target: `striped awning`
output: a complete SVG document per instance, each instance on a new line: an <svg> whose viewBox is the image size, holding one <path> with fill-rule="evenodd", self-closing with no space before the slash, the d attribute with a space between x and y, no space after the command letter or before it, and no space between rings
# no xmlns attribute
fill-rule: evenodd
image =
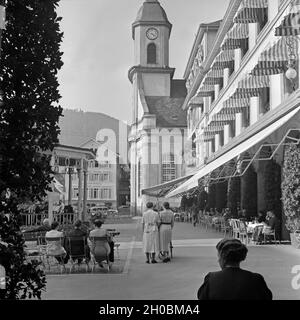
<svg viewBox="0 0 300 320"><path fill-rule="evenodd" d="M223 103L223 107L220 113L231 114L239 113L242 112L243 109L249 107L250 103L250 102L249 98L238 98L233 96L233 97L230 98Z"/></svg>
<svg viewBox="0 0 300 320"><path fill-rule="evenodd" d="M236 23L255 23L261 21L263 21L266 13L266 9L268 8L268 0L243 0L241 4L241 6L234 19L235 24Z"/></svg>
<svg viewBox="0 0 300 320"><path fill-rule="evenodd" d="M299 12L294 12L287 15L283 20L280 26L276 28L275 33L276 36L295 36L300 35L300 12L298 11Z"/></svg>
<svg viewBox="0 0 300 320"><path fill-rule="evenodd" d="M215 122L227 122L234 121L235 119L235 114L229 113L218 113L214 115L212 121Z"/></svg>
<svg viewBox="0 0 300 320"><path fill-rule="evenodd" d="M214 139L215 135L214 133L204 133L200 139L200 141L209 142L209 141Z"/></svg>
<svg viewBox="0 0 300 320"><path fill-rule="evenodd" d="M215 124L213 123L209 125L204 129L204 134L207 135L212 134L216 134L223 131L224 127L224 124Z"/></svg>
<svg viewBox="0 0 300 320"><path fill-rule="evenodd" d="M189 102L188 105L189 106L193 107L194 106L198 106L202 104L203 104L203 98L201 97L199 97L196 95L192 97Z"/></svg>
<svg viewBox="0 0 300 320"><path fill-rule="evenodd" d="M287 38L281 38L273 44L266 50L262 53L257 64L251 73L253 75L272 75L282 73L286 71L287 67L287 63L290 57L290 54L286 42ZM298 52L299 43L296 37L294 37L295 52Z"/></svg>
<svg viewBox="0 0 300 320"><path fill-rule="evenodd" d="M233 96L238 98L242 97L246 98L260 95L262 90L270 86L270 81L269 77L265 75L263 76L255 76L249 75L238 83L238 87L236 91Z"/></svg>
<svg viewBox="0 0 300 320"><path fill-rule="evenodd" d="M241 24L239 23L234 25L225 38L221 46L222 50L231 50L239 48L244 47L248 44L247 43L249 36L249 28L248 24Z"/></svg>
<svg viewBox="0 0 300 320"><path fill-rule="evenodd" d="M206 74L204 81L204 84L209 85L213 85L220 84L222 81L224 74L223 70L221 69L216 69L218 70L212 69Z"/></svg>
<svg viewBox="0 0 300 320"><path fill-rule="evenodd" d="M215 89L214 86L215 85L204 85L199 89L198 90L196 96L199 97L205 97L209 96L213 94Z"/></svg>
<svg viewBox="0 0 300 320"><path fill-rule="evenodd" d="M230 122L235 120L235 114L233 113L219 113L215 115L214 115L211 122L210 123L211 126L224 126L230 123Z"/></svg>
<svg viewBox="0 0 300 320"><path fill-rule="evenodd" d="M233 66L234 56L234 50L223 50L225 51L221 51L217 57L216 56L215 61L213 64L212 69L221 69L228 68L232 66Z"/></svg>

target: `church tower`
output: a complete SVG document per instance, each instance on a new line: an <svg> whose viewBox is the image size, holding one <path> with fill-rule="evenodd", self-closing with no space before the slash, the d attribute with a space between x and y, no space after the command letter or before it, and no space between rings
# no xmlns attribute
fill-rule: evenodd
<svg viewBox="0 0 300 320"><path fill-rule="evenodd" d="M186 93L185 80L173 80L175 69L169 67L169 43L172 27L163 8L157 0L145 0L138 12L137 16L132 25L132 36L134 47L134 65L129 69L128 76L133 88L132 114L132 123L129 138L131 157L131 202L133 214L138 214L144 209L146 201L154 200L143 194L143 190L182 175L180 168L175 168L174 157L170 153L163 155L162 139L164 135L175 127L181 140L182 136L181 130L186 127L186 113L181 109ZM169 166L167 158L173 161Z"/></svg>
<svg viewBox="0 0 300 320"><path fill-rule="evenodd" d="M152 96L170 96L170 84L174 71L174 69L169 68L169 42L172 26L167 17L166 13L157 0L146 0L138 12L136 19L132 25L132 37L134 41L134 65L129 72L129 79L133 82L135 73L141 74L142 78L145 95Z"/></svg>

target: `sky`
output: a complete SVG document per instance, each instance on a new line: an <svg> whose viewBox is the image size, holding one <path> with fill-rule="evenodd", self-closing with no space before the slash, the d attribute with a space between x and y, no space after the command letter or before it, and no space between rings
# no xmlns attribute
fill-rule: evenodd
<svg viewBox="0 0 300 320"><path fill-rule="evenodd" d="M64 33L61 49L64 53L63 58L64 65L59 73L60 92L62 96L61 103L62 108L105 113L117 119L131 123L132 107L132 87L127 75L129 69L133 64L133 41L130 27L135 20L138 10L145 0L61 0L58 13L62 18L61 29ZM228 6L230 0L160 0L160 3L165 10L169 20L173 26L170 41L170 67L176 68L174 79L182 78L197 31L200 23L207 23L222 19Z"/></svg>

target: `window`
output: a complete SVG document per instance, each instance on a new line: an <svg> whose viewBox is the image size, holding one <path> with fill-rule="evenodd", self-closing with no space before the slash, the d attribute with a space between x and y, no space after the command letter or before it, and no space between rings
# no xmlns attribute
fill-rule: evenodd
<svg viewBox="0 0 300 320"><path fill-rule="evenodd" d="M96 188L92 188L88 190L88 194L90 199L98 199L99 197L99 190Z"/></svg>
<svg viewBox="0 0 300 320"><path fill-rule="evenodd" d="M90 168L94 168L95 166L95 162L93 161L89 161L88 166Z"/></svg>
<svg viewBox="0 0 300 320"><path fill-rule="evenodd" d="M100 181L110 181L110 174L108 173L104 173L100 174Z"/></svg>
<svg viewBox="0 0 300 320"><path fill-rule="evenodd" d="M221 147L224 146L224 131L221 131L219 134L219 144Z"/></svg>
<svg viewBox="0 0 300 320"><path fill-rule="evenodd" d="M224 78L220 78L219 80L221 81L219 83L220 87L220 92L224 86Z"/></svg>
<svg viewBox="0 0 300 320"><path fill-rule="evenodd" d="M112 190L108 188L103 188L105 189L100 189L100 199L111 199L112 197Z"/></svg>
<svg viewBox="0 0 300 320"><path fill-rule="evenodd" d="M270 110L270 88L268 87L269 88L264 88L262 92L261 99L260 110L260 114L264 114L268 111Z"/></svg>
<svg viewBox="0 0 300 320"><path fill-rule="evenodd" d="M243 127L246 128L250 125L250 108L248 107L246 108L244 108L243 113Z"/></svg>
<svg viewBox="0 0 300 320"><path fill-rule="evenodd" d="M73 198L77 198L78 196L78 188L73 188L72 196Z"/></svg>
<svg viewBox="0 0 300 320"><path fill-rule="evenodd" d="M242 53L242 57L244 57L248 51L249 49L249 38L246 38L242 43L242 48L241 46Z"/></svg>
<svg viewBox="0 0 300 320"><path fill-rule="evenodd" d="M233 138L235 137L236 133L235 121L232 121L230 124L230 137Z"/></svg>
<svg viewBox="0 0 300 320"><path fill-rule="evenodd" d="M162 160L162 183L170 181L175 179L176 177L176 171L175 158L174 154L170 153L171 154L164 154Z"/></svg>
<svg viewBox="0 0 300 320"><path fill-rule="evenodd" d="M268 8L263 8L261 11L261 15L259 23L259 33L264 28L268 21Z"/></svg>
<svg viewBox="0 0 300 320"><path fill-rule="evenodd" d="M64 157L58 157L58 165L61 166L68 166L69 164L69 159Z"/></svg>
<svg viewBox="0 0 300 320"><path fill-rule="evenodd" d="M212 104L215 100L215 92L212 92L211 97L211 102Z"/></svg>
<svg viewBox="0 0 300 320"><path fill-rule="evenodd" d="M154 43L150 43L147 48L147 63L150 64L156 64L156 45Z"/></svg>
<svg viewBox="0 0 300 320"><path fill-rule="evenodd" d="M234 72L234 64L233 60L230 64L229 69L229 77L231 77L231 76Z"/></svg>

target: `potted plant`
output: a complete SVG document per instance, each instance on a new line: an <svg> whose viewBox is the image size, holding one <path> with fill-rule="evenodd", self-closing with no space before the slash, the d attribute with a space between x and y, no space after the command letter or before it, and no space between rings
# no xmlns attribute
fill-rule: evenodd
<svg viewBox="0 0 300 320"><path fill-rule="evenodd" d="M298 145L293 145L288 147L285 151L283 170L282 193L282 197L284 213L286 217L286 229L290 231L291 242L294 247L300 248L300 149Z"/></svg>

